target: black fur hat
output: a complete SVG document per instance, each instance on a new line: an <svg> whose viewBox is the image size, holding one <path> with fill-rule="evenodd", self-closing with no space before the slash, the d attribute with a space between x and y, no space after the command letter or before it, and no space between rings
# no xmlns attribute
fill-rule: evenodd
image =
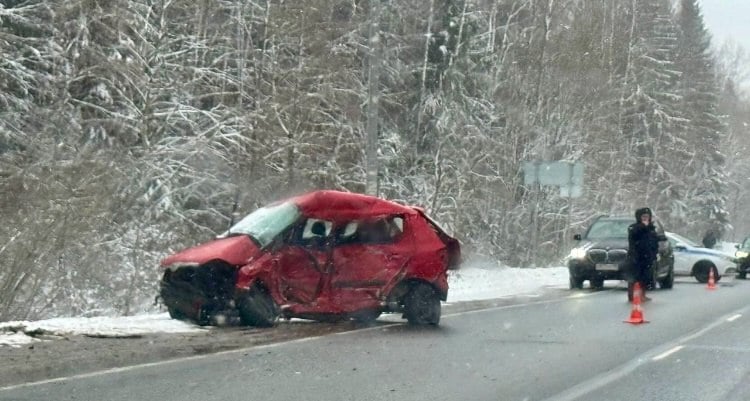
<svg viewBox="0 0 750 401"><path fill-rule="evenodd" d="M635 211L635 217L637 221L640 221L642 215L647 214L653 218L653 214L650 208L646 207L642 208L640 208Z"/></svg>

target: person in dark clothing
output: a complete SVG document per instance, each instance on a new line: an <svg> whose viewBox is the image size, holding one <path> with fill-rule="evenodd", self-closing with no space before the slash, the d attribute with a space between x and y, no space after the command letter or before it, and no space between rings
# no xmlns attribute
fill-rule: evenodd
<svg viewBox="0 0 750 401"><path fill-rule="evenodd" d="M632 302L634 282L638 282L643 292L642 300L646 301L651 300L645 294L646 289L651 280L651 266L656 261L658 252L658 238L655 227L652 220L652 211L648 208L641 208L636 210L635 214L636 222L632 224L628 227L628 239L629 243L628 256L632 276L628 284L628 299Z"/></svg>
<svg viewBox="0 0 750 401"><path fill-rule="evenodd" d="M714 229L709 229L705 234L702 240L702 242L705 248L712 248L716 245L717 241L717 235Z"/></svg>

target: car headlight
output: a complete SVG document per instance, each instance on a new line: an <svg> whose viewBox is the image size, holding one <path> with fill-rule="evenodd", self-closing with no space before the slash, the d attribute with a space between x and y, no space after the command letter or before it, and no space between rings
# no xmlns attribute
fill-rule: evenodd
<svg viewBox="0 0 750 401"><path fill-rule="evenodd" d="M736 251L735 256L737 258L744 258L748 257L749 254L750 256L750 253L749 253L745 251Z"/></svg>
<svg viewBox="0 0 750 401"><path fill-rule="evenodd" d="M570 253L570 258L575 259L584 259L586 256L586 250L582 248L573 248Z"/></svg>

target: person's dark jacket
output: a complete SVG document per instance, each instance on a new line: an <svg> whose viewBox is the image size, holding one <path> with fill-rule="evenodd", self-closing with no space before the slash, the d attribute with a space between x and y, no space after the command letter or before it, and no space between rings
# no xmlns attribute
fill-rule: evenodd
<svg viewBox="0 0 750 401"><path fill-rule="evenodd" d="M628 254L631 260L639 264L644 264L649 265L657 258L658 248L658 239L654 224L644 225L639 222L629 226L628 231L628 235L629 245Z"/></svg>
<svg viewBox="0 0 750 401"><path fill-rule="evenodd" d="M651 221L648 225L643 225L640 221L641 215L647 213L653 217L649 209L639 209L636 213L636 222L628 227L628 239L629 243L628 254L629 259L634 263L636 267L644 268L650 266L657 258L659 241L655 227Z"/></svg>

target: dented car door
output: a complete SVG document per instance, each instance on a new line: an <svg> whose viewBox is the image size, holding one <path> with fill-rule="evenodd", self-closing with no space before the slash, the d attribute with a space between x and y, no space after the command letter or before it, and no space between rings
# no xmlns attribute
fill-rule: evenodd
<svg viewBox="0 0 750 401"><path fill-rule="evenodd" d="M385 296L382 292L391 288L403 273L406 264L413 253L413 240L404 233L404 218L400 216L383 216L378 218L350 221L338 229L333 254L334 267L331 276L331 292L341 302L356 303L377 300Z"/></svg>
<svg viewBox="0 0 750 401"><path fill-rule="evenodd" d="M280 294L288 303L300 303L305 304L313 302L320 296L330 264L330 238L332 222L313 218L307 218L297 227L293 230L285 246L277 252L275 260Z"/></svg>

